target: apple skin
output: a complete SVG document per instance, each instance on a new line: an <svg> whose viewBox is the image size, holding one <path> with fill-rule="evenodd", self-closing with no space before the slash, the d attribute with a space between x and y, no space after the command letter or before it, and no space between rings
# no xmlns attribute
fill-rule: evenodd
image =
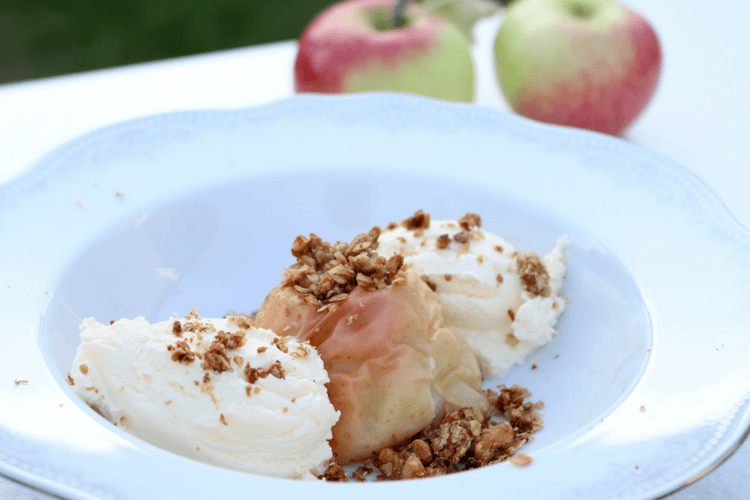
<svg viewBox="0 0 750 500"><path fill-rule="evenodd" d="M505 95L514 111L524 116L544 122L588 129L618 136L638 115L652 97L660 74L662 57L658 39L653 29L641 16L612 0L517 0L510 4L496 37L495 46L496 71Z"/></svg>
<svg viewBox="0 0 750 500"><path fill-rule="evenodd" d="M445 100L472 101L474 93L474 71L470 41L457 27L441 16L411 2L405 10L406 25L400 28L392 27L389 15L395 3L391 0L350 0L333 5L313 19L303 32L299 40L299 48L294 67L295 88L297 92L332 93L347 93L371 91L399 91L418 94Z"/></svg>

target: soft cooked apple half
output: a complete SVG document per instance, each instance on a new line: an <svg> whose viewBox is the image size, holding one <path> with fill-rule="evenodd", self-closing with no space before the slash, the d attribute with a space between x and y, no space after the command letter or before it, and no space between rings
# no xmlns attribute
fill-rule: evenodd
<svg viewBox="0 0 750 500"><path fill-rule="evenodd" d="M344 464L369 458L380 449L398 444L416 434L445 412L464 407L487 408L488 403L481 387L482 380L477 360L466 342L444 325L440 298L413 272L404 268L400 256L395 256L387 261L375 253L380 230L375 228L369 232L358 236L350 243L328 244L313 234L308 238L298 237L292 251L299 261L288 269L283 283L272 290L257 314L256 325L283 335L291 335L316 347L322 358L330 379L328 386L330 401L342 415L333 429L332 447L338 463Z"/></svg>

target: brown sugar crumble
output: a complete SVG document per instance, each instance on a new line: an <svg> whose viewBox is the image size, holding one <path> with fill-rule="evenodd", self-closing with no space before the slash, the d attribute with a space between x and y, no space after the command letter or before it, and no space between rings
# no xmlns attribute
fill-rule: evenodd
<svg viewBox="0 0 750 500"><path fill-rule="evenodd" d="M468 213L462 217L458 221L459 224L464 230L469 231L481 227L482 223L481 218L478 214L472 213Z"/></svg>
<svg viewBox="0 0 750 500"><path fill-rule="evenodd" d="M548 297L551 292L549 283L550 277L539 256L531 252L521 253L515 251L514 256L517 263L518 270L524 289L534 296Z"/></svg>
<svg viewBox="0 0 750 500"><path fill-rule="evenodd" d="M14 385L18 386L19 385L26 385L28 384L28 380L14 380Z"/></svg>
<svg viewBox="0 0 750 500"><path fill-rule="evenodd" d="M89 370L87 365L85 364L81 364L79 367L79 371L84 374L87 374Z"/></svg>
<svg viewBox="0 0 750 500"><path fill-rule="evenodd" d="M305 303L316 306L319 312L337 310L339 302L344 301L357 285L367 290L377 290L392 285L398 285L405 282L402 276L403 255L397 254L387 259L376 254L380 229L376 226L368 232L356 236L350 243L338 242L333 245L320 239L317 235L312 234L308 237L299 236L295 239L292 249L293 256L297 258L297 262L286 270L282 285L294 288Z"/></svg>
<svg viewBox="0 0 750 500"><path fill-rule="evenodd" d="M75 382L74 380L68 372L67 374L67 381L69 385L74 386L75 386Z"/></svg>
<svg viewBox="0 0 750 500"><path fill-rule="evenodd" d="M223 425L228 426L228 424L225 417L223 413L221 413L220 416L220 421Z"/></svg>
<svg viewBox="0 0 750 500"><path fill-rule="evenodd" d="M343 468L339 465L335 463L331 463L323 474L320 479L333 482L346 482L347 478L346 474Z"/></svg>
<svg viewBox="0 0 750 500"><path fill-rule="evenodd" d="M247 380L251 384L256 383L258 379L267 377L271 375L279 379L285 379L285 371L279 360L277 360L267 368L263 369L253 368L248 362L244 369L244 374Z"/></svg>
<svg viewBox="0 0 750 500"><path fill-rule="evenodd" d="M533 462L531 457L517 451L524 445L533 439L533 434L542 428L543 421L538 410L544 407L542 402L534 403L524 401L531 395L527 390L515 385L511 387L499 386L499 392L487 391L491 405L487 413L474 408L465 408L449 413L440 421L429 426L407 442L398 446L382 448L371 462L381 473L375 480L397 480L439 476L477 468L508 460L517 465L524 466ZM342 468L333 462L321 478L331 481L346 481L347 477ZM363 481L367 467L363 466L352 475L353 480Z"/></svg>
<svg viewBox="0 0 750 500"><path fill-rule="evenodd" d="M449 235L448 234L444 234L437 237L436 241L436 245L438 249L444 249L448 247L450 243L451 240Z"/></svg>
<svg viewBox="0 0 750 500"><path fill-rule="evenodd" d="M352 475L352 478L359 482L363 482L366 481L366 476L372 473L373 469L369 467L363 466L359 466Z"/></svg>
<svg viewBox="0 0 750 500"><path fill-rule="evenodd" d="M424 229L428 229L431 221L430 214L426 213L421 209L416 211L414 215L402 221L401 225L409 230L415 230Z"/></svg>
<svg viewBox="0 0 750 500"><path fill-rule="evenodd" d="M289 337L285 336L283 337L278 337L273 339L272 344L277 347L280 351L284 353L288 353L288 347Z"/></svg>
<svg viewBox="0 0 750 500"><path fill-rule="evenodd" d="M171 345L167 345L167 349L172 352L171 359L173 361L181 363L188 364L192 363L195 359L196 355L191 350L190 346L183 340L178 340L175 344Z"/></svg>
<svg viewBox="0 0 750 500"><path fill-rule="evenodd" d="M470 239L470 236L468 231L463 231L456 233L453 237L454 241L458 243L463 244L468 243Z"/></svg>

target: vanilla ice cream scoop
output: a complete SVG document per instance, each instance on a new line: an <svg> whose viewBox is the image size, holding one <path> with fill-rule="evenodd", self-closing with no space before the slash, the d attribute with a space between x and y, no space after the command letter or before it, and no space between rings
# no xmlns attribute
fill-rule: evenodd
<svg viewBox="0 0 750 500"><path fill-rule="evenodd" d="M257 314L256 325L308 341L318 349L330 377L329 394L334 407L342 413L333 430L332 446L338 463L343 464L369 458L382 448L398 444L416 434L445 412L464 407L487 408L488 403L481 387L482 379L475 356L465 341L444 325L441 301L415 273L400 268L400 257L387 261L373 252L379 231L375 229L366 235L361 235L350 244L329 245L313 235L309 238L297 238L293 252L299 261L288 270L284 282L271 291Z"/></svg>
<svg viewBox="0 0 750 500"><path fill-rule="evenodd" d="M250 320L243 316L230 316L224 319L201 319L193 310L187 318L151 324L143 318L124 319L105 326L91 318L83 320L78 348L69 379L75 391L95 410L114 424L156 446L202 462L250 473L289 478L311 478L322 473L333 455L328 440L339 415L330 402L325 385L329 380L321 359L312 346L288 337L279 337L271 331L253 327Z"/></svg>
<svg viewBox="0 0 750 500"><path fill-rule="evenodd" d="M393 255L402 255L405 264L424 279L437 294L443 305L445 324L465 339L475 352L484 375L489 377L502 375L513 366L521 363L527 354L548 342L556 335L556 321L565 307L565 299L561 294L566 267L563 253L568 243L567 237L561 237L551 252L543 260L535 254L517 252L506 240L481 229L481 218L475 214L468 214L459 220L445 221L431 221L429 215L420 211L400 224L392 224L380 234L378 241L378 253L387 258Z"/></svg>

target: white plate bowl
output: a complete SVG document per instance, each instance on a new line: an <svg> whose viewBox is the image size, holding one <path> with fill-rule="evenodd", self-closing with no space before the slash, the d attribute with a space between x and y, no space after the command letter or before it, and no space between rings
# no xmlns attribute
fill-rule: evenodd
<svg viewBox="0 0 750 500"><path fill-rule="evenodd" d="M101 129L61 146L16 179L0 186L0 338L4 346L0 351L0 472L69 498L155 499L204 496L228 499L253 497L378 498L389 495L455 499L469 494L546 499L644 499L658 497L691 482L722 461L742 439L750 426L748 353L750 349L750 237L702 182L674 162L621 140L588 132L544 125L492 109L392 94L342 97L301 96L257 109L173 113L144 118ZM418 481L358 484L307 483L248 475L195 462L151 446L107 423L79 400L65 382L78 342L78 324L91 315L101 321L142 316L157 322L195 306L204 318L255 310L292 259L289 250L295 236L314 232L328 240L346 240L370 227L405 218L420 207L439 219L456 218L469 211L481 214L485 228L502 236L519 250L547 253L561 234L569 235L567 293L571 298L554 341L502 378L485 384L520 384L545 403L545 427L525 449L535 461L524 469L505 463L473 471Z"/></svg>

